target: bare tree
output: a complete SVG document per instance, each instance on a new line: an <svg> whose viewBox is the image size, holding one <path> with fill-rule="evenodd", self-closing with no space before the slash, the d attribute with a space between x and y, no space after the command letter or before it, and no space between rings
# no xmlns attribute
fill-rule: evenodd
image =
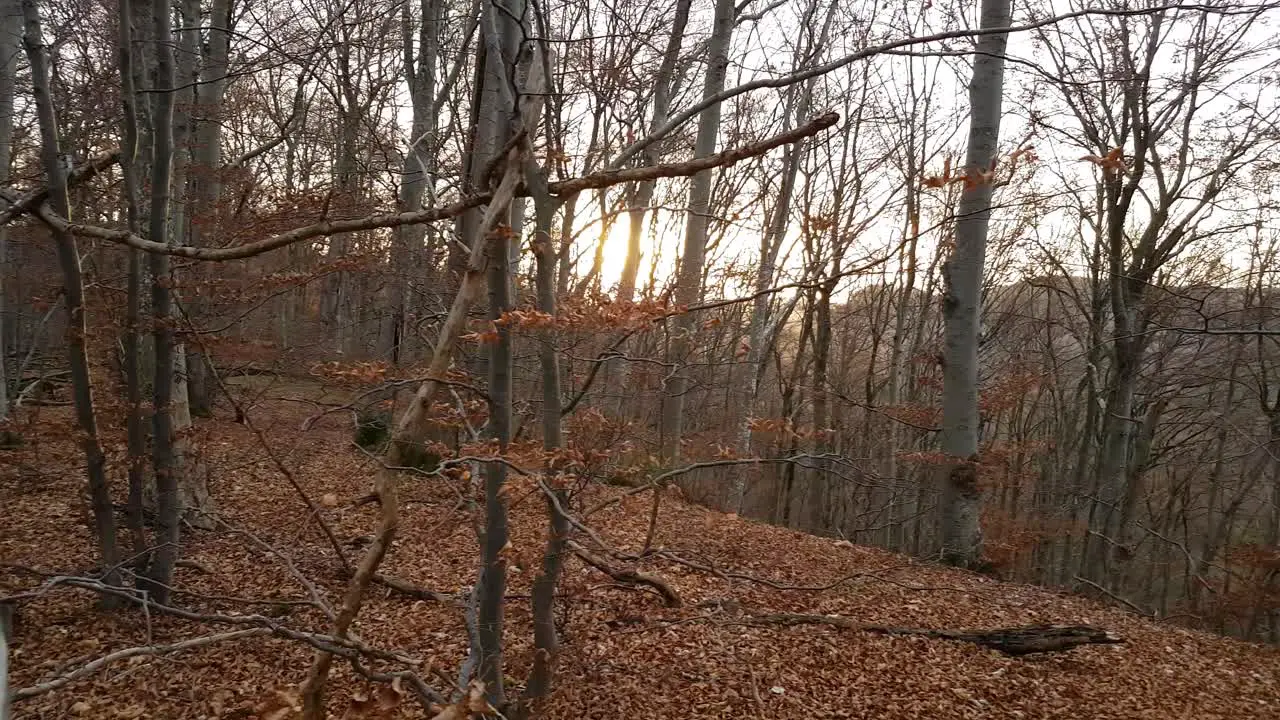
<svg viewBox="0 0 1280 720"><path fill-rule="evenodd" d="M981 557L981 492L976 464L979 443L978 388L978 352L981 339L980 309L984 262L993 188L992 175L997 158L1003 91L1004 59L1007 35L993 34L979 38L973 62L973 76L969 90L971 118L965 165L965 186L961 196L956 221L955 247L945 267L946 291L943 304L946 327L944 370L942 450L953 460L943 485L942 556L948 563L967 566L975 565ZM982 0L979 25L984 29L996 29L1010 26L1010 4L1008 0Z"/></svg>
<svg viewBox="0 0 1280 720"><path fill-rule="evenodd" d="M99 437L86 345L86 310L79 252L74 237L65 230L55 228L52 232L59 259L68 318L66 342L77 419L82 435L81 443L85 457L88 488L104 581L111 585L120 584L119 559L115 521L105 469L105 457ZM50 87L50 68L47 47L44 42L39 7L35 0L22 0L25 51L30 64L35 102L40 131L40 157L46 179L49 207L62 217L69 217L66 158L59 145L59 127ZM115 605L104 595L104 604Z"/></svg>
<svg viewBox="0 0 1280 720"><path fill-rule="evenodd" d="M709 170L696 174L690 184L684 243L675 295L676 304L693 305L701 297L708 228L710 221L710 198L713 173ZM664 384L661 432L662 438L662 459L670 465L679 460L683 432L685 395L689 388L688 372L678 365L686 362L693 345L694 317L687 313L677 317L672 326L668 358L677 365ZM723 90L727 73L729 49L735 20L735 4L730 0L716 0L713 30L708 45L708 62L703 88L703 98L713 97ZM721 105L714 102L700 114L694 152L695 158L708 156L715 152L720 123Z"/></svg>

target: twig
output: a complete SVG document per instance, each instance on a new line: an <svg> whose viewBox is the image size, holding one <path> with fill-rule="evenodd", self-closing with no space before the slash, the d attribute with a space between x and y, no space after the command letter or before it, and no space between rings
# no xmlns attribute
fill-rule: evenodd
<svg viewBox="0 0 1280 720"><path fill-rule="evenodd" d="M1104 594L1115 601L1123 604L1129 608L1137 615L1148 618L1153 616L1131 601L1111 591L1097 583L1075 574L1074 580L1089 586Z"/></svg>
<svg viewBox="0 0 1280 720"><path fill-rule="evenodd" d="M0 212L0 226L7 224L16 217L29 211L48 200L49 191L46 185L21 195L6 187L0 193L0 198L8 201L9 206ZM67 173L66 183L69 188L88 180L118 161L121 154L118 149L101 153Z"/></svg>
<svg viewBox="0 0 1280 720"><path fill-rule="evenodd" d="M13 695L14 701L21 701L59 688L78 679L94 674L110 663L136 656L159 655L210 645L221 642L268 634L270 630L266 628L250 628L191 639L169 644L132 647L103 656L57 678L39 684L16 690Z"/></svg>

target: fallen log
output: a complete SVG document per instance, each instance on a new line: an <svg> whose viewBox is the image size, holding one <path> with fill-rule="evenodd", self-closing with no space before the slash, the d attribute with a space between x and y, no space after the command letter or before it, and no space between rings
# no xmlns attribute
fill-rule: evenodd
<svg viewBox="0 0 1280 720"><path fill-rule="evenodd" d="M859 623L844 617L828 615L786 614L753 615L745 622L764 625L827 625L855 631L898 636L914 636L974 643L1016 657L1039 653L1062 652L1084 645L1126 643L1125 639L1104 629L1088 625L1066 625L1048 624L986 630L939 630L897 627Z"/></svg>

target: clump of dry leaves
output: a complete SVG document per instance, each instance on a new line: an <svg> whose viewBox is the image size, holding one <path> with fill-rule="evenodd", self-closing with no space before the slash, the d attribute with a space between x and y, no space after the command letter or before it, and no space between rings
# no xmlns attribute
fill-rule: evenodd
<svg viewBox="0 0 1280 720"><path fill-rule="evenodd" d="M723 515L670 498L664 499L654 552L628 569L659 578L682 600L677 608L644 585L622 586L574 557L566 568L558 610L563 640L554 693L539 709L547 718L1023 718L1206 720L1280 718L1280 651L1134 617L1081 599L920 563L903 557ZM274 634L247 635L168 652L126 654L129 648L170 646L228 630L205 623L130 610L101 612L91 592L47 584L48 574L77 574L94 564L73 438L64 435L5 452L0 465L5 520L0 529L0 595L11 596L48 588L22 600L14 633L11 688L28 688L57 679L115 652L122 658L14 705L16 718L292 718L301 709L297 689L310 663L310 648ZM297 578L301 574L332 603L346 586L334 551L297 495L245 427L217 420L202 424L202 452L225 525L216 530L188 532L175 603L198 614L262 617L294 629L324 633L328 621ZM299 432L303 412L295 404L256 407L255 423L272 429L268 437L354 560L375 521L376 506L362 502L373 467L368 456L347 445L347 429L336 417ZM384 571L448 600L475 582L476 543L466 505L444 484L418 479L405 483L400 533ZM353 628L360 642L416 659L418 673L443 687L468 652L463 615L458 603L414 598L378 586ZM1007 627L1040 623L1092 624L1122 634L1129 642L1018 660L963 642L870 634L828 625L780 626L752 621L766 613L835 615L861 623L943 629ZM545 513L531 480L516 478L511 489L513 566L506 617L508 675L515 685L533 661L528 593L545 535ZM343 664L334 664L330 717L458 719L489 711L480 685L473 684L442 703L424 704L401 682L369 682ZM648 497L614 488L593 488L585 506L623 496L591 517L591 524L614 549L636 552L646 537Z"/></svg>

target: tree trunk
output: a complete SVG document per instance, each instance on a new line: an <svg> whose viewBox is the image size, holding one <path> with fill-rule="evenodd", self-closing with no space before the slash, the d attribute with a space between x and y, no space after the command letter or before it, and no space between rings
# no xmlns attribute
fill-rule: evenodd
<svg viewBox="0 0 1280 720"><path fill-rule="evenodd" d="M143 586L157 603L167 603L179 552L182 509L179 489L181 468L175 451L174 400L175 351L170 263L168 254L152 253L150 259L154 354L152 466L155 478L157 517L156 547ZM154 242L168 242L171 199L171 174L174 149L173 102L175 75L172 44L164 40L171 37L171 4L166 0L155 0L152 6L153 36L158 39L155 49L155 82L153 102L153 128L149 236Z"/></svg>
<svg viewBox="0 0 1280 720"><path fill-rule="evenodd" d="M230 38L234 20L231 0L213 0L210 13L211 23L196 92L195 145L192 150L193 166L189 179L189 191L192 215L187 232L187 244L198 247L205 244L204 228L214 220L221 193L222 139L223 106L226 92ZM211 386L208 375L212 372L211 361L198 345L187 347L186 365L188 402L191 414L200 417L210 417L212 413ZM199 318L202 304L197 292L186 298L186 310L193 323ZM198 265L192 271L193 278L200 279L207 270Z"/></svg>
<svg viewBox="0 0 1280 720"><path fill-rule="evenodd" d="M991 34L978 39L969 93L971 117L965 169L966 180L959 203L955 232L955 248L943 271L947 280L944 299L945 345L942 451L952 459L942 486L942 557L945 562L962 566L975 566L981 557L981 513L982 495L976 462L979 446L979 378L978 353L982 283L993 186L989 175L996 161L1001 115L1006 34ZM1010 26L1010 0L982 0L980 25L984 30Z"/></svg>
<svg viewBox="0 0 1280 720"><path fill-rule="evenodd" d="M684 419L684 396L689 386L686 364L691 349L695 317L685 312L674 319L667 360L675 365L665 381L661 425L662 459L669 467L679 461ZM676 304L684 306L692 305L701 297L703 272L709 223L711 187L714 175L714 170L703 170L691 179L684 245L675 295ZM735 3L731 0L716 0L713 30L708 47L708 62L703 91L703 98L712 97L724 89L728 64L728 55L735 17ZM716 103L701 112L694 152L695 159L715 153L721 114L721 103Z"/></svg>
<svg viewBox="0 0 1280 720"><path fill-rule="evenodd" d="M18 64L18 55L21 51L21 45L23 16L20 0L4 0L0 5L0 186L8 186L10 179L10 169L13 153L14 113ZM8 272L8 225L0 227L0 448L16 440L16 432L8 426L10 408L8 375L6 369L8 346L4 329L4 307L5 296L4 281Z"/></svg>
<svg viewBox="0 0 1280 720"><path fill-rule="evenodd" d="M483 469L486 502L481 574L477 589L479 658L477 677L485 683L486 697L493 706L500 708L505 705L503 646L504 605L507 565L508 524L505 491L507 467L503 462L487 462ZM495 150L506 146L512 131L512 96L522 89L509 84L508 77L517 67L522 27L515 18L526 18L526 7L523 0L515 0L500 11L495 4L485 5L482 12L482 44L491 49L485 54L483 107L494 108L494 113L481 113L482 124L477 127L477 135L487 138L486 146ZM497 326L497 340L488 347L488 436L504 453L511 438L512 394L512 347L509 325ZM512 308L510 277L511 207L498 208L499 222L486 237L477 237L475 242L488 245L489 320L495 321ZM520 154L508 156L507 162L517 162ZM476 158L482 169L491 163ZM523 173L523 166L505 170Z"/></svg>
<svg viewBox="0 0 1280 720"><path fill-rule="evenodd" d="M751 420L756 414L758 398L766 367L764 361L770 341L770 296L765 292L773 285L778 255L784 243L791 212L791 203L800 164L801 141L786 148L783 159L783 174L776 202L767 228L761 239L760 253L754 286L757 295L752 305L747 338L746 377L740 399L742 416L737 429L737 453L743 457L751 455ZM811 83L806 83L788 94L787 118L783 129L789 129L807 116L811 93ZM741 514L746 493L748 467L744 466L733 473L728 504L728 511Z"/></svg>
<svg viewBox="0 0 1280 720"><path fill-rule="evenodd" d="M140 331L143 275L141 250L129 249L126 320L122 344L124 353L123 368L127 409L127 475L128 481L127 518L132 544L132 551L140 564L146 558L147 542L143 518L146 481L146 435L140 362ZM133 22L134 12L132 0L120 0L119 38L117 52L120 75L123 118L121 158L121 166L128 227L134 233L140 232L140 198L138 180L141 168L138 159L138 119L136 78L139 71L134 56Z"/></svg>
<svg viewBox="0 0 1280 720"><path fill-rule="evenodd" d="M82 435L81 441L86 460L86 472L95 530L105 582L111 585L120 585L115 521L105 468L105 456L99 440L86 345L87 329L80 258L75 239L66 231L51 228L63 277L64 294L68 314L66 340L76 416ZM47 180L49 195L48 204L55 214L70 219L65 166L58 140L58 123L50 88L50 69L36 0L21 0L25 29L24 45L31 69L34 97L41 141L40 156ZM110 607L116 604L109 595L103 595L103 604Z"/></svg>
<svg viewBox="0 0 1280 720"><path fill-rule="evenodd" d="M560 487L555 452L562 447L560 371L554 331L548 330L540 340L539 355L541 368L543 448L552 456L546 469L547 483L555 495L545 498L549 521L547 545L544 552L542 571L534 583L532 598L535 652L525 692L526 708L533 710L530 703L550 693L558 642L554 618L554 601L571 527L565 512L569 501L568 493ZM538 310L553 316L557 314L556 279L556 252L550 235L557 203L546 193L546 178L530 159L527 163L526 183L533 191L536 227L533 246L536 263L536 286Z"/></svg>

